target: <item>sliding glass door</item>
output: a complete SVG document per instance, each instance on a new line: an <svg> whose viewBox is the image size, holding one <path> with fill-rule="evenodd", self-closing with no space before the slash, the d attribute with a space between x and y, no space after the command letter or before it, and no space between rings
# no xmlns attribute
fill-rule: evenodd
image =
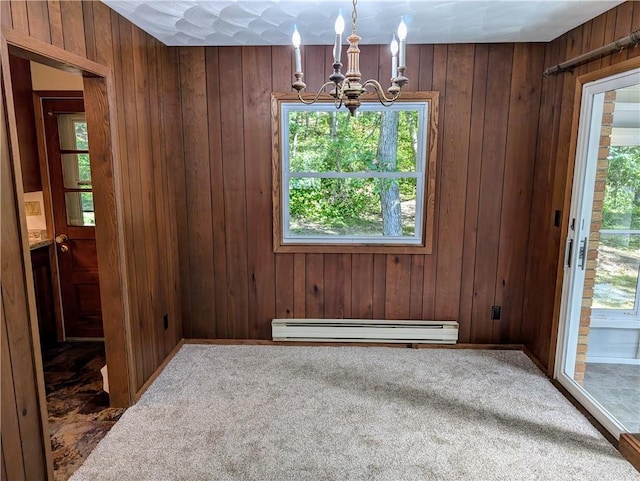
<svg viewBox="0 0 640 481"><path fill-rule="evenodd" d="M584 85L582 98L570 223L566 249L563 297L556 377L615 437L624 432L640 432L640 118L640 69L631 71Z"/></svg>

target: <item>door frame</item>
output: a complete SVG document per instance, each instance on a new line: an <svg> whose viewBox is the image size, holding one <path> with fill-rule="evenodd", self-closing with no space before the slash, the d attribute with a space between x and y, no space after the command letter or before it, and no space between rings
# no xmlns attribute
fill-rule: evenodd
<svg viewBox="0 0 640 481"><path fill-rule="evenodd" d="M584 84L640 67L640 57L635 57L604 68L578 76L575 81L573 112L567 169L562 208L562 212L570 212L575 168L576 153L578 142L578 131L580 116L580 108L582 104L582 89ZM559 358L558 345L561 338L560 327L560 317L565 280L564 276L566 249L570 216L564 215L561 227L559 247L558 252L552 326L549 344L549 351L546 366L546 374L550 377L554 377L556 365Z"/></svg>
<svg viewBox="0 0 640 481"><path fill-rule="evenodd" d="M129 407L134 401L135 381L130 325L131 319L126 272L125 245L122 214L123 205L118 147L118 125L114 76L112 69L60 48L30 37L14 30L3 28L1 36L2 69L4 92L6 99L14 185L19 199L23 193L21 167L9 63L9 54L82 75L87 122L91 138L92 176L96 179L94 187L94 204L96 215L96 245L101 279L100 290L102 302L106 357L109 368L110 402L113 407ZM37 320L35 316L35 297L30 266L26 265L30 259L27 239L24 206L20 201L14 208L23 221L21 226L25 267L30 283L27 287L31 315L30 328L34 342L34 350L31 354L35 359L39 390L39 401L44 423L46 423L46 399Z"/></svg>
<svg viewBox="0 0 640 481"><path fill-rule="evenodd" d="M553 377L597 419L617 440L624 431L624 427L613 418L606 415L606 410L585 390L574 381L573 369L577 355L576 350L578 343L578 325L574 324L579 317L582 306L582 287L585 276L584 264L579 266L579 260L586 261L590 236L592 209L596 179L596 169L588 168L597 160L600 138L601 125L592 123L595 112L602 116L602 98L596 96L602 88L614 88L621 78L629 77L638 68L628 68L618 72L613 72L586 80L580 77L580 98L575 105L577 113L577 129L573 157L572 186L570 190L570 207L568 219L572 219L564 230L565 240L563 244L564 263L562 261L563 278L556 351Z"/></svg>

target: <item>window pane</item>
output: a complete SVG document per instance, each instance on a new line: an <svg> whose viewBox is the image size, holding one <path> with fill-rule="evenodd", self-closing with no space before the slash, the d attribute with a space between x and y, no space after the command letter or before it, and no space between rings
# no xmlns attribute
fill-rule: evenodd
<svg viewBox="0 0 640 481"><path fill-rule="evenodd" d="M87 126L86 122L82 121L75 121L74 124L75 135L76 149L81 150L88 150L89 147L88 142Z"/></svg>
<svg viewBox="0 0 640 481"><path fill-rule="evenodd" d="M296 237L340 236L353 237L414 236L416 221L416 178L387 179L357 178L291 178L289 185L289 234Z"/></svg>
<svg viewBox="0 0 640 481"><path fill-rule="evenodd" d="M636 296L640 271L640 231L636 234L621 234L601 233L598 249L598 267L596 273L592 307L597 308L631 310L635 309Z"/></svg>
<svg viewBox="0 0 640 481"><path fill-rule="evenodd" d="M602 209L602 229L609 230L631 229L640 230L640 145L612 145L609 150L604 201ZM611 142L618 141L621 136L617 137L611 136ZM635 114L637 119L638 110ZM624 129L613 129L619 131Z"/></svg>
<svg viewBox="0 0 640 481"><path fill-rule="evenodd" d="M91 182L90 159L89 154L62 154L63 180L65 188L91 189Z"/></svg>
<svg viewBox="0 0 640 481"><path fill-rule="evenodd" d="M93 197L93 192L65 192L65 200L67 215L67 224L73 226L94 226L95 224Z"/></svg>
<svg viewBox="0 0 640 481"><path fill-rule="evenodd" d="M417 172L416 159L418 155L418 110L401 111L395 110L373 111L358 111L353 118L345 110L335 111L289 111L289 171L294 172Z"/></svg>
<svg viewBox="0 0 640 481"><path fill-rule="evenodd" d="M88 150L88 139L86 122L84 113L73 113L69 114L57 114L60 146L61 150Z"/></svg>
<svg viewBox="0 0 640 481"><path fill-rule="evenodd" d="M599 160L600 164L606 165L606 177L603 201L599 205L594 202L594 216L599 213L602 217L599 244L597 244L597 265L592 307L625 311L635 311L638 297L638 279L640 268L640 146L636 145L638 137L633 128L624 128L623 125L633 125L633 121L638 119L638 106L628 108L625 89L617 89L613 118L614 122L609 137L610 145L607 156ZM637 97L637 85L634 90Z"/></svg>

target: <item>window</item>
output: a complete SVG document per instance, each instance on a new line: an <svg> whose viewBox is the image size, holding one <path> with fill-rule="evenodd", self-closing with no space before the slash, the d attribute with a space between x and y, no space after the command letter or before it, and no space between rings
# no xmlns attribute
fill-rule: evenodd
<svg viewBox="0 0 640 481"><path fill-rule="evenodd" d="M58 114L58 127L65 203L67 214L67 223L71 226L95 226L95 221L90 164L90 160L86 119L84 113L73 113L71 114Z"/></svg>
<svg viewBox="0 0 640 481"><path fill-rule="evenodd" d="M311 105L301 103L295 94L273 94L273 116L274 246L275 252L350 252L431 253L435 176L437 92L419 92L404 95L402 100L387 108L369 96L352 118L344 107L337 111L331 99Z"/></svg>

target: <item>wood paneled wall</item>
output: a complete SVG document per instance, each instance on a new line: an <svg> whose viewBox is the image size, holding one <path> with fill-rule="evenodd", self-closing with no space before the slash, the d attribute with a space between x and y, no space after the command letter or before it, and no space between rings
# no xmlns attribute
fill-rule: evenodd
<svg viewBox="0 0 640 481"><path fill-rule="evenodd" d="M574 104L574 96L578 77L589 72L595 72L633 57L640 56L640 45L578 67L574 71L546 77L543 81L533 188L533 202L530 219L530 233L527 251L527 276L526 281L522 340L528 348L549 370L553 369L560 299L561 278L558 266L562 266L564 251L562 240L566 237L573 172L573 161L570 152L574 113L581 107ZM623 37L640 28L640 2L628 1L574 29L545 46L545 67L554 65ZM555 210L561 211L563 220L561 228L554 226Z"/></svg>
<svg viewBox="0 0 640 481"><path fill-rule="evenodd" d="M21 163L24 192L43 191L39 161L35 119L33 105L30 62L24 59L11 56L10 61L11 78L15 80L13 88L14 104L16 119L16 125L21 151Z"/></svg>
<svg viewBox="0 0 640 481"><path fill-rule="evenodd" d="M290 47L261 47L179 48L185 154L184 173L184 199L179 196L178 217L184 329L185 338L269 338L272 317L301 317L460 320L460 342L503 343L520 342L533 178L545 48L545 44L458 44L454 45L409 45L407 51L410 90L437 90L440 94L439 141L435 238L433 255L321 254L273 254L272 235L270 93L291 91L292 72ZM317 89L331 70L331 47L306 46L303 53L305 80L311 89ZM361 67L364 78L389 78L390 63L386 46L362 46ZM502 305L502 320L490 321L490 309L493 304Z"/></svg>
<svg viewBox="0 0 640 481"><path fill-rule="evenodd" d="M121 217L129 301L127 306L131 329L121 337L130 336L134 358L131 372L133 393L139 390L182 337L178 265L177 227L174 220L178 186L173 181L183 164L181 120L177 51L164 46L99 2L51 1L1 1L0 6L0 21L3 30L11 29L109 67L114 73L115 101L108 106L116 111L118 134L116 175ZM35 370L25 363L36 362L39 354L28 336L19 333L28 328L28 317L11 311L5 300L5 278L3 269L2 354L2 471L3 479L45 479L44 447L49 441L42 433L42 424L37 412L39 402L35 394L39 380ZM4 237L5 207L18 213L17 198L5 203L3 197L3 263L7 246L19 250L16 238L6 243ZM12 343L12 336L21 341L7 349L6 342ZM168 314L169 328L163 329L164 314ZM8 388L12 378L16 389ZM115 346L124 353L126 346ZM8 412L12 405L17 412ZM14 369L13 374L4 371Z"/></svg>
<svg viewBox="0 0 640 481"><path fill-rule="evenodd" d="M114 72L115 104L109 107L117 110L118 139L116 172L122 201L121 209L130 303L131 335L134 357L134 386L138 390L182 337L175 213L177 186L173 181L176 169L181 171L183 163L181 120L177 51L164 46L100 2L50 1L1 1L3 29L10 28L111 68ZM164 331L163 318L167 313L170 328Z"/></svg>
<svg viewBox="0 0 640 481"><path fill-rule="evenodd" d="M13 174L9 152L8 131L5 120L5 98L3 94L0 99L0 148L1 238L0 242L1 252L0 345L1 417L2 421L1 442L1 480L45 479L51 474L50 452L48 434L45 430L43 420L44 413L42 404L45 398L43 379L38 378L36 364L38 360L31 355L34 350L39 351L39 342L32 336L37 330L37 319L33 330L27 321L36 316L35 312L30 310L27 293L29 283L33 283L31 272L24 268L20 216L14 208L17 193L12 182Z"/></svg>

